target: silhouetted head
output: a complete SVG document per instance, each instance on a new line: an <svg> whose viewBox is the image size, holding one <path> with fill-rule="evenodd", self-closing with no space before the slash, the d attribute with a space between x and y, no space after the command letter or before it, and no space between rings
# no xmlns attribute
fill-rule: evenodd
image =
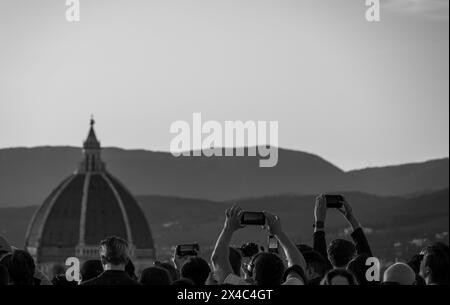
<svg viewBox="0 0 450 305"><path fill-rule="evenodd" d="M122 266L122 264L124 269L129 260L128 243L124 239L117 237L109 237L104 240L100 242L100 254L101 260L103 265Z"/></svg>
<svg viewBox="0 0 450 305"><path fill-rule="evenodd" d="M373 265L366 265L367 260L370 256L366 254L362 254L357 256L349 262L346 269L353 273L359 284L360 285L378 285L379 283L380 282L374 281L368 281L366 274L369 269Z"/></svg>
<svg viewBox="0 0 450 305"><path fill-rule="evenodd" d="M435 244L426 248L422 251L423 257L420 268L420 274L425 280L428 285L432 284L445 285L449 285L449 263L448 248L443 247L442 244Z"/></svg>
<svg viewBox="0 0 450 305"><path fill-rule="evenodd" d="M383 285L391 284L394 285L414 285L416 281L416 275L411 267L407 264L399 262L392 265L385 270L383 277Z"/></svg>
<svg viewBox="0 0 450 305"><path fill-rule="evenodd" d="M104 271L103 266L100 260L87 260L89 261L84 262L80 270L82 281L86 281L97 277Z"/></svg>
<svg viewBox="0 0 450 305"><path fill-rule="evenodd" d="M310 284L317 284L323 277L327 271L327 263L325 259L321 254L313 250L310 250L302 252L307 265L305 272L305 274Z"/></svg>
<svg viewBox="0 0 450 305"><path fill-rule="evenodd" d="M327 272L325 276L321 282L321 285L358 285L358 283L353 274L345 269L334 269Z"/></svg>
<svg viewBox="0 0 450 305"><path fill-rule="evenodd" d="M142 285L170 285L171 281L170 276L167 270L160 267L153 266L155 267L150 267L143 270L141 274L141 277L139 281Z"/></svg>
<svg viewBox="0 0 450 305"><path fill-rule="evenodd" d="M0 265L0 286L8 285L9 283L9 275L8 271L6 267L2 265Z"/></svg>
<svg viewBox="0 0 450 305"><path fill-rule="evenodd" d="M261 251L259 250L265 251L261 249L260 248L256 243L249 242L242 245L239 250L240 250L242 257L249 258L253 257L255 255Z"/></svg>
<svg viewBox="0 0 450 305"><path fill-rule="evenodd" d="M250 263L249 267L250 269L249 276L251 276L255 284L260 285L268 286L273 285L281 285L285 271L285 267L281 258L277 255L273 253L262 252L255 255Z"/></svg>
<svg viewBox="0 0 450 305"><path fill-rule="evenodd" d="M155 261L154 265L161 268L165 269L168 273L169 272L171 282L175 281L179 279L179 271L175 268L173 264L169 262L163 262Z"/></svg>
<svg viewBox="0 0 450 305"><path fill-rule="evenodd" d="M1 260L6 259L7 261L5 265L8 270L10 281L15 285L33 285L34 283L35 264L33 259L29 253L25 251L21 250L14 250L11 255L8 255Z"/></svg>
<svg viewBox="0 0 450 305"><path fill-rule="evenodd" d="M234 248L230 247L229 252L229 260L234 274L240 276L241 271L242 257L240 251Z"/></svg>
<svg viewBox="0 0 450 305"><path fill-rule="evenodd" d="M10 245L6 239L1 236L0 237L0 259L5 255L12 252L12 249Z"/></svg>
<svg viewBox="0 0 450 305"><path fill-rule="evenodd" d="M349 262L353 259L356 254L356 250L355 245L351 242L347 240L341 239L336 239L331 242L328 248L328 254L329 260L333 266L333 267L338 268L345 268Z"/></svg>
<svg viewBox="0 0 450 305"><path fill-rule="evenodd" d="M203 259L199 257L191 257L184 263L181 269L181 277L190 279L198 286L204 285L211 271L211 270L207 262Z"/></svg>

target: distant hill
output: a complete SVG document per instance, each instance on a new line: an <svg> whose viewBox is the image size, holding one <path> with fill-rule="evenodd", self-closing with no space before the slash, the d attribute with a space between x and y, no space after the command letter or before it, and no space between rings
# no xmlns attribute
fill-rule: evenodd
<svg viewBox="0 0 450 305"><path fill-rule="evenodd" d="M425 241L442 240L448 243L449 221L449 191L448 189L410 198L382 197L359 193L344 194L352 205L355 213L366 229L369 241L373 248L375 255L385 258L392 259L398 252L393 243L402 243L403 254L407 257L419 248L416 244ZM141 196L138 200L150 224L159 256L167 258L173 246L179 243L199 242L206 252L210 251L218 235L224 220L224 211L232 202L216 202L207 200L157 196ZM314 196L280 195L266 197L240 200L235 202L247 210L257 211L266 210L281 216L283 226L290 236L298 243L312 243ZM0 208L0 235L4 235L15 245L19 247L23 246L27 224L37 206L16 208ZM327 217L327 240L338 237L349 237L344 233L348 225L336 210L329 210ZM238 245L246 241L256 241L262 244L266 243L266 234L259 228L245 228L235 235L233 243Z"/></svg>
<svg viewBox="0 0 450 305"><path fill-rule="evenodd" d="M449 183L449 158L419 163L382 167L351 171L347 173L351 180L358 180L358 191L381 195L406 195L409 193L413 195L448 187Z"/></svg>
<svg viewBox="0 0 450 305"><path fill-rule="evenodd" d="M104 148L103 157L109 171L116 176L136 195L149 195L174 196L186 198L198 198L223 201L242 198L268 196L288 193L297 194L313 194L323 192L340 192L347 191L364 192L386 196L394 195L398 196L414 194L447 188L449 184L449 166L448 159L444 159L416 164L367 169L357 171L345 172L334 165L315 155L302 152L280 149L278 166L271 168L258 168L258 157L174 157L169 153L165 153L140 150L126 150L115 148ZM57 184L76 169L82 157L80 148L70 147L38 147L36 148L13 148L0 150L0 207L35 205L40 204Z"/></svg>

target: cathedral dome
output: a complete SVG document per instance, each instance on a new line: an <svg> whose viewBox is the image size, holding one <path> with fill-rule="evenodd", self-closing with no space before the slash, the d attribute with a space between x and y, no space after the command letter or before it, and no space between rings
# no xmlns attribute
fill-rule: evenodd
<svg viewBox="0 0 450 305"><path fill-rule="evenodd" d="M152 259L154 255L154 246L150 228L144 215L137 202L132 195L121 182L106 171L105 166L101 159L101 148L94 131L94 121L91 119L91 127L87 138L83 146L84 159L80 165L78 171L63 180L51 193L36 212L31 221L26 236L26 246L29 252L35 257L38 264L64 263L67 257L74 256L84 260L92 258L98 258L98 246L100 241L108 236L117 236L129 241L133 260L141 260Z"/></svg>

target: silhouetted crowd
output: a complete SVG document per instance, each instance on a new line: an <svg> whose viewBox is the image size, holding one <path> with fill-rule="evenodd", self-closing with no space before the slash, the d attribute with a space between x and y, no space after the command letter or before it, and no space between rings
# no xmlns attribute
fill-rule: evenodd
<svg viewBox="0 0 450 305"><path fill-rule="evenodd" d="M449 285L449 246L443 243L431 244L415 255L407 263L399 262L392 264L377 278L377 260L373 258L372 251L361 226L356 218L350 205L342 195L335 206L328 202L327 195L321 195L316 198L313 243L312 247L304 244L295 245L283 230L279 217L267 212L254 213L244 211L236 205L226 210L224 225L219 235L209 262L201 257L198 245L180 245L176 247L171 261L162 262L157 261L137 274L129 253L128 242L118 237L109 237L99 243L99 260L90 260L83 263L80 270L81 281L68 281L63 267L57 273L51 281L37 268L31 255L26 251L12 248L5 239L0 237L0 285L171 285L194 286L213 285L263 285L267 286L280 285ZM342 239L335 239L327 246L325 235L326 211L331 208L335 208L342 214L352 228L351 236L353 241ZM249 225L260 225L268 232L268 247L263 247L254 243L248 243L238 248L229 246L234 234Z"/></svg>

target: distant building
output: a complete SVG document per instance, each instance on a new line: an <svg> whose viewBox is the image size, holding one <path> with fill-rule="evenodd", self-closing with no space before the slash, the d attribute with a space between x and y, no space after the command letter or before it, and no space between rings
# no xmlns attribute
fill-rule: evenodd
<svg viewBox="0 0 450 305"><path fill-rule="evenodd" d="M137 270L152 263L155 256L154 245L149 225L144 214L132 194L114 177L106 171L105 164L101 159L101 147L94 130L94 120L91 120L91 125L88 136L83 145L84 158L76 172L61 182L51 193L34 215L29 225L26 235L26 248L35 259L38 266L45 273L51 276L54 266L63 265L68 257L78 257L82 263L89 259L99 259L98 246L100 241L108 236L118 236L127 240L130 246L132 258Z"/></svg>

